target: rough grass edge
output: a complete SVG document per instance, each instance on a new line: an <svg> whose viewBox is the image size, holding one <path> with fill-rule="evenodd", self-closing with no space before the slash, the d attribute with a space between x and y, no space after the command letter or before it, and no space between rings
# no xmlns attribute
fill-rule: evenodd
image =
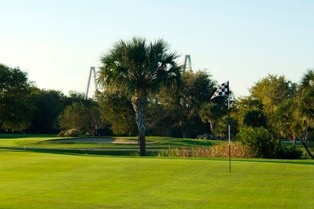
<svg viewBox="0 0 314 209"><path fill-rule="evenodd" d="M184 147L180 148L165 149L161 150L158 154L158 156L175 157L195 157L216 158L224 158L229 156L229 145L227 144L218 144L220 145L215 145L211 147L200 147L188 148ZM237 158L249 158L253 157L252 153L249 147L245 146L240 143L231 143L230 148L230 152L232 157Z"/></svg>

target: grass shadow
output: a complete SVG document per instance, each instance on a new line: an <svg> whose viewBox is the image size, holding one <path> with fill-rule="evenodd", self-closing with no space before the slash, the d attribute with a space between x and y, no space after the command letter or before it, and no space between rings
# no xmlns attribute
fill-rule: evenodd
<svg viewBox="0 0 314 209"><path fill-rule="evenodd" d="M0 134L0 139L8 139L25 138L37 138L54 137L59 137L55 134Z"/></svg>
<svg viewBox="0 0 314 209"><path fill-rule="evenodd" d="M90 155L117 156L139 156L139 150L133 149L81 149L62 149L42 148L36 148L8 147L2 147L0 150L26 152L45 153L56 154L77 155ZM158 152L158 151L151 150L147 150L147 156L156 156Z"/></svg>

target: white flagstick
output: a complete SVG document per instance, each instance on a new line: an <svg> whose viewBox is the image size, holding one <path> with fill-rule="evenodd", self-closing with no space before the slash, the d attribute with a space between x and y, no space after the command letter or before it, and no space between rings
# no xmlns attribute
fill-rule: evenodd
<svg viewBox="0 0 314 209"><path fill-rule="evenodd" d="M230 128L230 95L229 81L226 82L221 84L212 96L211 99L215 98L219 96L224 96L228 95L228 143L229 161L229 172L231 172L231 151Z"/></svg>
<svg viewBox="0 0 314 209"><path fill-rule="evenodd" d="M230 107L230 95L228 95L228 143L229 159L229 171L231 174L231 146L230 131L230 109L229 111Z"/></svg>

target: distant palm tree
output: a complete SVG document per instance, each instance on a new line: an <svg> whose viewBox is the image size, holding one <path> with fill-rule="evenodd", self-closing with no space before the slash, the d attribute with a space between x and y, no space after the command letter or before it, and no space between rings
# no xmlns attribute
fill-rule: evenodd
<svg viewBox="0 0 314 209"><path fill-rule="evenodd" d="M135 37L130 41L119 40L108 53L101 57L101 65L98 77L98 82L109 91L118 91L124 93L130 97L135 113L136 122L138 127L138 138L140 146L140 156L146 155L145 124L145 117L144 112L147 101L149 95L157 93L162 86L168 86L181 81L181 77L180 68L174 60L178 57L176 53L169 52L167 43L162 39L149 43L144 39Z"/></svg>
<svg viewBox="0 0 314 209"><path fill-rule="evenodd" d="M306 74L303 76L300 87L299 86L297 98L295 101L295 107L294 111L296 122L297 120L297 125L295 125L295 129L301 134L299 134L299 138L302 144L311 158L314 159L313 155L308 148L306 142L309 130L314 128L314 70L308 70Z"/></svg>

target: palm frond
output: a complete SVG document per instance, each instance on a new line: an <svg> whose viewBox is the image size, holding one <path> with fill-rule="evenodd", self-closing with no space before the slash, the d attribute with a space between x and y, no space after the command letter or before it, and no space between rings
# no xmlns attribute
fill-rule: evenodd
<svg viewBox="0 0 314 209"><path fill-rule="evenodd" d="M168 45L164 40L160 39L154 42L148 44L144 38L133 38L132 40L127 42L122 40L118 41L108 53L101 57L101 62L102 64L98 79L100 85L106 86L116 90L122 88L127 92L133 94L140 91L140 92L153 93L158 92L161 86L178 83L181 78L180 68L175 61L178 57L177 54L168 50Z"/></svg>

